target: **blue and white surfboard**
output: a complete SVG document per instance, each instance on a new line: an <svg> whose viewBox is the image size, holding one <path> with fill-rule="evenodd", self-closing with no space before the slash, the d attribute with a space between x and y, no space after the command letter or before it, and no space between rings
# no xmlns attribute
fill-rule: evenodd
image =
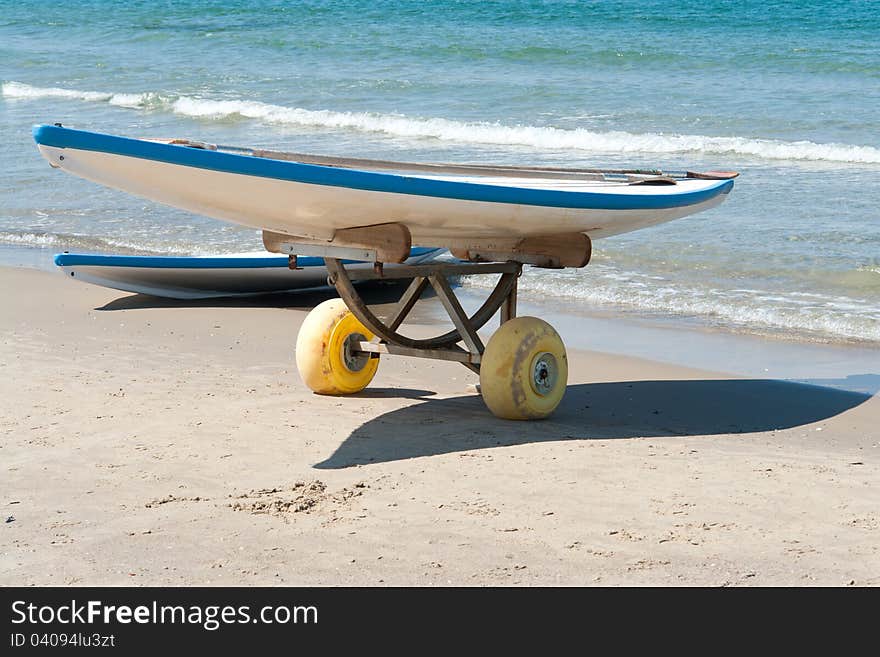
<svg viewBox="0 0 880 657"><path fill-rule="evenodd" d="M244 296L283 292L326 286L328 273L321 257L297 257L297 270L288 269L288 257L271 254L264 251L212 256L147 256L64 253L55 255L54 262L71 279L124 291L178 299L193 299L232 296ZM407 264L418 264L435 258L442 249L412 248ZM356 268L370 265L360 263L349 265Z"/></svg>
<svg viewBox="0 0 880 657"><path fill-rule="evenodd" d="M39 150L51 165L77 176L184 210L255 228L313 240L330 241L339 230L390 223L406 226L414 244L461 249L475 244L502 246L528 237L583 233L594 239L640 229L708 209L722 202L733 188L735 173L713 172L613 171L471 165L420 164L307 155L222 146L184 140L137 139L44 125L33 128Z"/></svg>

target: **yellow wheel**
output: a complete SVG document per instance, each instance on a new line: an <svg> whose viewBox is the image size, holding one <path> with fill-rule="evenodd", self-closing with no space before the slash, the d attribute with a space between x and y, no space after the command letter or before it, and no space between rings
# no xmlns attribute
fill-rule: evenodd
<svg viewBox="0 0 880 657"><path fill-rule="evenodd" d="M329 395L342 395L356 393L365 388L373 378L378 368L378 358L371 358L367 355L353 353L356 341L370 340L374 337L347 308L341 299L333 299L321 303L308 314L299 331L296 346L296 364L303 382L315 393Z"/></svg>
<svg viewBox="0 0 880 657"><path fill-rule="evenodd" d="M499 418L514 420L528 420L545 418L553 412L561 401L565 392L568 371L565 347L557 332L545 321L532 317L518 317L503 324L490 340L482 357L480 368L480 383L482 396L490 411Z"/></svg>

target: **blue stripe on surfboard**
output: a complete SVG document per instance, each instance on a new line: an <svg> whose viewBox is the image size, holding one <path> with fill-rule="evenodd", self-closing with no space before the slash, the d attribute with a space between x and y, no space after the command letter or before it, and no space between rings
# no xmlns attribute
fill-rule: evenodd
<svg viewBox="0 0 880 657"><path fill-rule="evenodd" d="M287 268L289 258L285 255L274 255L247 257L201 256L149 256L64 253L54 255L55 266L101 266L174 269L224 269ZM324 259L318 257L298 256L297 261L298 267L315 267L324 266ZM418 257L441 249L421 247L413 247L410 252L410 257ZM356 264L356 261L342 260L347 264Z"/></svg>
<svg viewBox="0 0 880 657"><path fill-rule="evenodd" d="M622 194L519 188L505 186L423 178L419 177L299 163L161 143L47 125L33 127L33 136L38 145L94 151L210 170L303 183L371 191L475 201L577 209L634 210L665 209L702 203L733 189L733 180L723 180L705 189L673 194Z"/></svg>

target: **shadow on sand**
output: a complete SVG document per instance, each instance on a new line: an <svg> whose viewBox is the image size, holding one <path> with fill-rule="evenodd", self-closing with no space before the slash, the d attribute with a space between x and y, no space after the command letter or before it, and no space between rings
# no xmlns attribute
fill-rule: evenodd
<svg viewBox="0 0 880 657"><path fill-rule="evenodd" d="M637 381L570 385L561 405L550 419L539 422L510 422L492 417L476 393L448 399L429 399L437 393L421 389L369 388L356 396L362 398L406 398L416 403L369 420L353 432L330 457L314 466L321 469L337 469L365 463L384 462L477 449L551 441L735 434L791 428L826 420L865 402L880 390L880 374L861 374L839 379L784 381L764 379ZM116 299L95 310L109 311L157 308L215 308L236 307L308 309L337 294L329 288L248 297L232 297L196 300L176 300L136 294ZM406 283L363 286L360 293L370 305L397 303Z"/></svg>
<svg viewBox="0 0 880 657"><path fill-rule="evenodd" d="M330 457L314 467L321 469L338 469L366 463L385 462L460 451L552 441L728 434L738 434L790 428L828 419L865 402L871 395L791 382L757 380L701 380L637 381L570 385L561 405L550 419L539 422L516 422L499 420L489 414L478 395L423 401L372 419L355 430Z"/></svg>

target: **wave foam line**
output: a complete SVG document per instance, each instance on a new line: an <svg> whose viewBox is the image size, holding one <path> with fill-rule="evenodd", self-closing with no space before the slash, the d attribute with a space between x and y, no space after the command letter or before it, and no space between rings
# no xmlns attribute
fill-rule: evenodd
<svg viewBox="0 0 880 657"><path fill-rule="evenodd" d="M809 336L835 340L880 343L880 307L869 302L847 297L811 294L809 301L793 297L798 293L778 294L760 290L705 288L671 282L661 283L645 282L645 276L598 267L588 282L575 271L562 273L528 270L520 280L520 293L523 299L567 301L595 307L677 318L684 317L726 328L737 328L774 334ZM468 287L487 287L489 282L468 278L461 283Z"/></svg>
<svg viewBox="0 0 880 657"><path fill-rule="evenodd" d="M622 131L599 132L583 129L568 129L522 125L512 126L486 122L462 122L441 118L410 117L403 115L294 108L255 101L202 99L184 96L164 96L156 93L124 94L35 87L16 82L2 84L2 95L11 98L59 98L98 102L136 109L151 107L194 118L230 119L243 118L262 121L266 123L330 129L341 129L418 139L433 139L473 144L522 146L551 150L577 150L602 153L678 154L682 153L745 156L774 160L821 161L863 164L880 164L880 148L833 143L823 144L804 140L791 142L779 140L741 137L716 137L697 135L670 135L658 133L633 133Z"/></svg>
<svg viewBox="0 0 880 657"><path fill-rule="evenodd" d="M70 250L80 250L90 252L110 252L120 254L145 255L188 255L201 253L196 249L190 249L185 247L177 248L171 245L164 249L162 245L135 242L104 237L100 237L82 234L72 234L30 231L0 231L0 244L6 244L18 246Z"/></svg>
<svg viewBox="0 0 880 657"><path fill-rule="evenodd" d="M59 88L40 88L16 82L5 82L0 89L4 97L11 98L31 99L46 98L57 98L95 102L106 102L110 104L123 107L138 108L144 107L155 94L132 94L74 90Z"/></svg>

